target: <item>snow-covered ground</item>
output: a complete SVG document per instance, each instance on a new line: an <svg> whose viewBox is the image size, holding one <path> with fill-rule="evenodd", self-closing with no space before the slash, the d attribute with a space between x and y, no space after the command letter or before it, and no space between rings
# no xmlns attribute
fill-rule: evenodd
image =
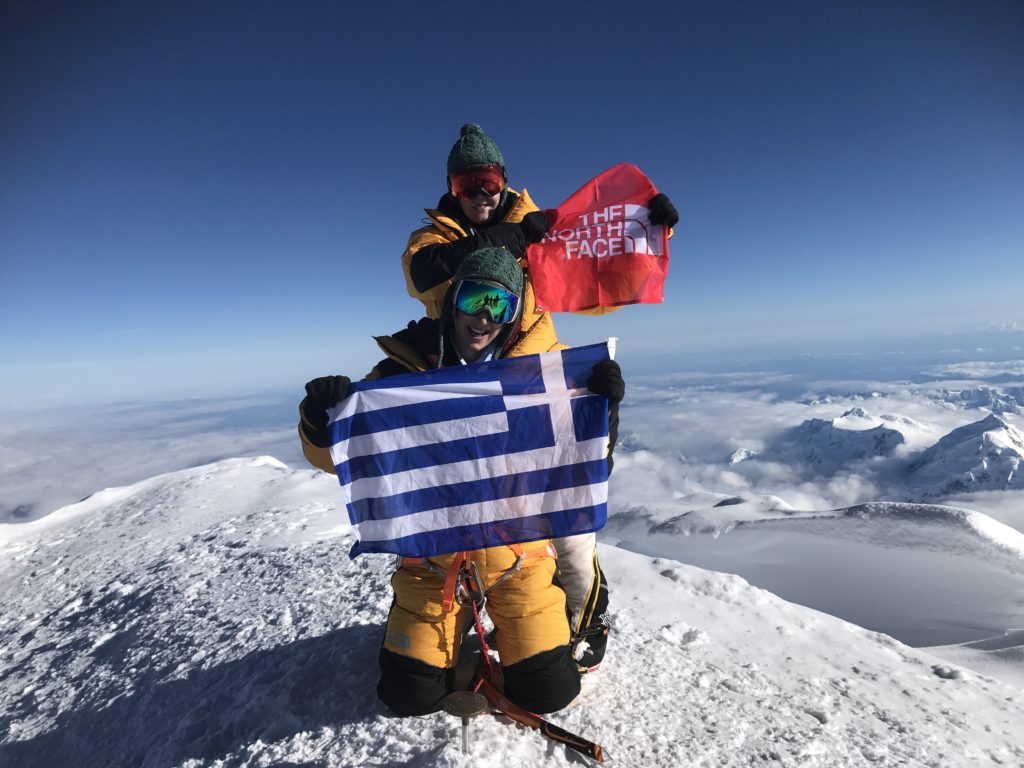
<svg viewBox="0 0 1024 768"><path fill-rule="evenodd" d="M38 521L1 527L0 764L13 766L388 765L450 766L577 765L581 758L500 717L482 716L472 724L472 755L463 757L456 722L443 713L420 718L393 719L374 701L375 658L389 601L389 557L347 558L349 530L338 522L336 480L262 457L221 461L103 492ZM602 561L614 580L613 634L606 663L571 707L551 717L558 725L600 742L620 766L868 765L961 766L1024 764L1024 691L830 616L785 601L736 577L602 545Z"/></svg>
<svg viewBox="0 0 1024 768"><path fill-rule="evenodd" d="M1024 362L956 363L904 378L823 380L774 370L629 378L601 559L611 581L613 632L607 662L572 707L550 719L603 745L619 765L1024 765L1024 440ZM473 756L461 757L455 723L443 714L404 720L390 717L375 700L376 654L390 597L386 556L346 557L351 541L335 479L304 468L293 426L296 394L243 399L75 409L0 416L0 766L354 765L576 765L582 759L503 719L487 716L473 722Z"/></svg>

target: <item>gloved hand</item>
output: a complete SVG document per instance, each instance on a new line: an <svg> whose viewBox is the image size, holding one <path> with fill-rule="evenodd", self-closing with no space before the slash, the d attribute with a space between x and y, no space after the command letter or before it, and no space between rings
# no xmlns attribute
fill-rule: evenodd
<svg viewBox="0 0 1024 768"><path fill-rule="evenodd" d="M652 224L657 225L662 225L672 228L678 223L679 219L678 213L666 194L660 193L649 199L647 206L649 210L649 219Z"/></svg>
<svg viewBox="0 0 1024 768"><path fill-rule="evenodd" d="M542 239L550 227L549 217L543 211L536 211L528 214L523 218L519 225L522 230L524 236L527 244L536 243Z"/></svg>
<svg viewBox="0 0 1024 768"><path fill-rule="evenodd" d="M603 360L595 365L591 374L586 383L587 387L592 393L606 395L612 405L618 404L624 398L625 386L619 364L613 360Z"/></svg>
<svg viewBox="0 0 1024 768"><path fill-rule="evenodd" d="M327 410L346 398L351 381L346 376L334 375L314 379L306 383L305 388L307 395L304 408L305 417L313 427L323 430L326 426L328 421Z"/></svg>

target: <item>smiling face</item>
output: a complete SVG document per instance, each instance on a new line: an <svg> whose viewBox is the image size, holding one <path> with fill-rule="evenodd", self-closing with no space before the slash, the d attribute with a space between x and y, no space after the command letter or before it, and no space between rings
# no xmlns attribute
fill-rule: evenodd
<svg viewBox="0 0 1024 768"><path fill-rule="evenodd" d="M488 196L484 190L477 190L473 197L459 197L458 201L466 218L474 224L479 225L486 224L498 206L500 198L500 192Z"/></svg>
<svg viewBox="0 0 1024 768"><path fill-rule="evenodd" d="M457 198L464 214L471 223L478 225L486 224L493 214L499 203L501 193L505 186L505 170L499 165L482 165L469 167L450 173L448 181L451 194Z"/></svg>
<svg viewBox="0 0 1024 768"><path fill-rule="evenodd" d="M469 363L476 362L487 348L493 343L503 328L503 324L494 322L487 311L483 311L475 315L469 315L457 309L454 316L454 327L453 338L456 348L463 360Z"/></svg>

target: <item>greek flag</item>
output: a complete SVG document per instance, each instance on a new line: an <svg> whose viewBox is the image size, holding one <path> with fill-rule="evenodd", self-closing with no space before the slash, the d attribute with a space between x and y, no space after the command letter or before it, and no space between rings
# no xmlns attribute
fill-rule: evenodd
<svg viewBox="0 0 1024 768"><path fill-rule="evenodd" d="M607 342L597 345L385 378L352 384L351 395L330 411L331 454L358 540L350 553L382 552L421 557L595 531L605 526L607 509L608 400L584 388L594 364L609 357Z"/></svg>

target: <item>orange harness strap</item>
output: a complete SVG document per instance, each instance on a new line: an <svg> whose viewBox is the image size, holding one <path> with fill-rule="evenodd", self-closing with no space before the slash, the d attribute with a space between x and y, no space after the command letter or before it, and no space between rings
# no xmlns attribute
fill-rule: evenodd
<svg viewBox="0 0 1024 768"><path fill-rule="evenodd" d="M429 570L443 579L442 602L445 612L450 611L456 601L459 578L464 570L468 573L467 563L470 561L469 552L463 551L455 553L447 570L442 570L427 558L407 557L403 556L400 560L400 564L422 564ZM508 579L513 573L519 569L524 560L540 557L551 557L557 560L557 552L552 542L548 541L545 547L526 551L518 544L506 544L516 556L516 562L493 584L492 588ZM479 583L479 588L484 592L484 586Z"/></svg>
<svg viewBox="0 0 1024 768"><path fill-rule="evenodd" d="M447 612L451 610L455 600L460 574L469 559L468 552L459 552L453 559L445 575L442 596L443 611Z"/></svg>
<svg viewBox="0 0 1024 768"><path fill-rule="evenodd" d="M529 559L539 557L548 556L557 559L557 551L552 541L548 541L544 548L527 551L524 551L521 545L517 544L510 544L506 545L516 554L517 558Z"/></svg>

